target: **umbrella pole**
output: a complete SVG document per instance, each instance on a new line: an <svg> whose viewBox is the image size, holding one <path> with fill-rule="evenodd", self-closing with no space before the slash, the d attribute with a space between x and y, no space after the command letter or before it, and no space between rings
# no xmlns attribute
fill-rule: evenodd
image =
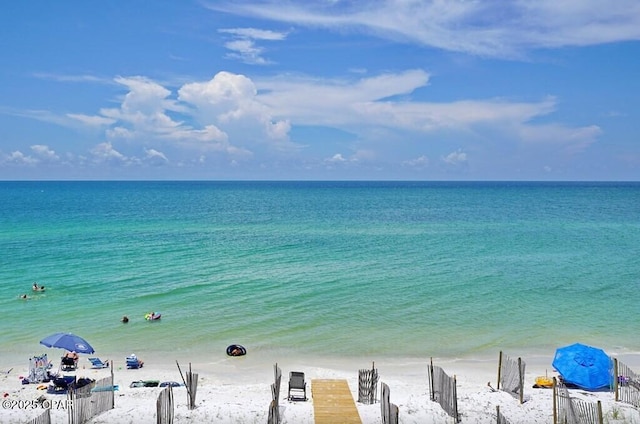
<svg viewBox="0 0 640 424"><path fill-rule="evenodd" d="M553 403L553 424L557 424L557 414L558 416L557 409L557 382L556 377L553 377L552 393Z"/></svg>
<svg viewBox="0 0 640 424"><path fill-rule="evenodd" d="M499 353L498 370L497 385L497 389L495 390L500 390L500 385L501 375L502 365L503 353L501 350Z"/></svg>
<svg viewBox="0 0 640 424"><path fill-rule="evenodd" d="M618 378L619 374L618 363L618 359L614 358L614 379L613 386L614 384L615 401L618 402L619 400L619 383Z"/></svg>
<svg viewBox="0 0 640 424"><path fill-rule="evenodd" d="M112 390L115 390L114 383L114 364L112 359L111 361L110 368L111 378ZM112 402L112 406L111 409L114 409L115 407L115 395L111 397Z"/></svg>

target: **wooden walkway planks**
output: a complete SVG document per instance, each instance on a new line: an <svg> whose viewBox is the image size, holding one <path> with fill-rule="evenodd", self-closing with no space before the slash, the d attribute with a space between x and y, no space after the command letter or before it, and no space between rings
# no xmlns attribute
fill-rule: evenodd
<svg viewBox="0 0 640 424"><path fill-rule="evenodd" d="M311 382L311 389L313 401L314 413L314 420L316 424L333 424L337 423L346 424L362 424L357 408L346 380L336 379L313 379Z"/></svg>

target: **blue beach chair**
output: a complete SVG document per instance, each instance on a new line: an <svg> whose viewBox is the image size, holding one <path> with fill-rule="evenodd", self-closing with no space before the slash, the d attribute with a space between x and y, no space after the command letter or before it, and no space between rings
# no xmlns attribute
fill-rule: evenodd
<svg viewBox="0 0 640 424"><path fill-rule="evenodd" d="M92 363L92 367L93 369L97 369L108 368L109 364L108 360L105 362L98 358L92 357L94 358L88 358L88 360Z"/></svg>
<svg viewBox="0 0 640 424"><path fill-rule="evenodd" d="M142 368L143 364L143 362L138 359L136 355L133 354L127 357L126 358L126 365L127 369L135 369Z"/></svg>

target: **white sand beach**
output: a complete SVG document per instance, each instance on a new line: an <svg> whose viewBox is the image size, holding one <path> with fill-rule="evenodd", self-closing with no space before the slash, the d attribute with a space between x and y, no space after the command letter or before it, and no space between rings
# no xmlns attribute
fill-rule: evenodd
<svg viewBox="0 0 640 424"><path fill-rule="evenodd" d="M248 355L235 359L220 355L215 361L191 362L192 371L199 374L195 409L191 410L187 407L188 398L186 387L175 387L174 392L175 409L174 423L266 423L271 396L270 386L273 382L273 358ZM434 359L434 365L442 367L449 376L457 376L458 407L464 423L496 423L496 405L513 424L552 423L552 389L532 389L536 376L544 375L555 376L550 364L552 358L540 357L527 361L524 400L522 404L508 393L495 390L497 377L497 354L495 360L466 360ZM381 423L380 394L377 403L369 405L358 403L358 368L372 368L372 361L345 360L331 363L321 359L289 358L277 364L282 371L280 399L280 413L282 423L299 424L314 423L311 387L312 379L347 379L362 423L369 424ZM115 384L119 386L115 394L115 408L94 418L92 423L123 423L140 424L156 422L156 399L162 389L157 387L129 387L136 380L182 381L175 359L138 355L146 362L143 368L134 370L126 369L124 359L127 353L115 355L114 372ZM427 360L397 358L391 361L375 361L381 381L390 387L390 401L399 407L399 423L429 424L452 423L453 419L446 414L438 403L430 401L427 374ZM22 385L19 377L28 375L28 361L5 368L0 381L0 389L4 396L3 400L31 400L43 395L58 402L67 396L46 394L46 390L38 390L37 384ZM610 392L590 392L575 389L570 391L573 397L595 402L601 400L606 423L640 423L640 413L630 405L614 401L614 394ZM304 372L308 387L309 401L287 401L287 384L290 370ZM40 410L8 408L8 402L0 412L0 423L23 423L39 414ZM109 375L109 369L94 370L84 355L76 376L97 379ZM67 423L66 411L59 408L52 410L52 423ZM638 370L640 355L624 357L624 363ZM189 361L184 360L179 363L184 374L188 369Z"/></svg>

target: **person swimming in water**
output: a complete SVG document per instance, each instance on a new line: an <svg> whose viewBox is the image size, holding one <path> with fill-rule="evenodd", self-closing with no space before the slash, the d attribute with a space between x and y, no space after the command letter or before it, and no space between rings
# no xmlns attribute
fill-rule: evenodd
<svg viewBox="0 0 640 424"><path fill-rule="evenodd" d="M129 322L129 318L125 315L124 315L121 320L122 323L127 323Z"/></svg>

